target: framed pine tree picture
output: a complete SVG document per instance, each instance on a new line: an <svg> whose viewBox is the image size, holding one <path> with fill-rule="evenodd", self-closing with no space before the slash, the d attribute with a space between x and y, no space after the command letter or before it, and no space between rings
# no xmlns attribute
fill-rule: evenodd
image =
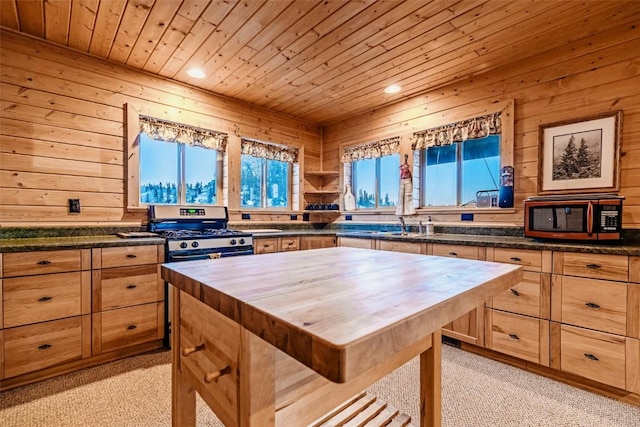
<svg viewBox="0 0 640 427"><path fill-rule="evenodd" d="M539 129L538 194L616 192L620 189L619 173L622 115L622 111L616 111L589 118L541 125Z"/></svg>

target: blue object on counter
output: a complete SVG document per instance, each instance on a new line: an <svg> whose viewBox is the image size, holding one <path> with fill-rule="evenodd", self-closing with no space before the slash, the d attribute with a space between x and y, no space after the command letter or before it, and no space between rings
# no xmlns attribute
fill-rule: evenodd
<svg viewBox="0 0 640 427"><path fill-rule="evenodd" d="M511 166L506 166L500 169L500 174L501 182L499 191L498 204L499 208L509 208L514 206L514 168Z"/></svg>

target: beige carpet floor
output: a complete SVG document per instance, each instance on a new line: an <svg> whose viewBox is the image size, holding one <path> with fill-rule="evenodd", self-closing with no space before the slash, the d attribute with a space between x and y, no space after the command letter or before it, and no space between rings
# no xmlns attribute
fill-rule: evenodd
<svg viewBox="0 0 640 427"><path fill-rule="evenodd" d="M443 426L460 427L506 426L591 427L640 427L640 409L636 407L566 385L447 346L443 346ZM77 372L5 392L0 394L0 427L139 427L170 426L170 355L167 350L134 357ZM414 360L373 385L369 391L412 417L415 423L418 419L418 360ZM202 401L198 399L197 426L222 426Z"/></svg>

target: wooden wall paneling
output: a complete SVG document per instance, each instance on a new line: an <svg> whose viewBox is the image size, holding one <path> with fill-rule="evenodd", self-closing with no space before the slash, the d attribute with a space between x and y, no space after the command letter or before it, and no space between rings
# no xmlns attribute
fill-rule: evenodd
<svg viewBox="0 0 640 427"><path fill-rule="evenodd" d="M0 4L0 25L9 28L19 31L20 25L18 21L17 7L15 1L2 1Z"/></svg>
<svg viewBox="0 0 640 427"><path fill-rule="evenodd" d="M139 0L135 2L127 2L119 24L121 28L126 28L126 31L117 31L108 56L110 60L116 61L121 63L125 63L133 47L143 25L149 15L155 0Z"/></svg>
<svg viewBox="0 0 640 427"><path fill-rule="evenodd" d="M102 56L107 56L111 50L112 42L124 11L126 0L114 0L106 2L102 1L99 6L95 23L96 35L91 38L91 42L89 48L89 52L95 55Z"/></svg>
<svg viewBox="0 0 640 427"><path fill-rule="evenodd" d="M37 156L4 153L0 151L0 162L5 170L60 175L71 175L102 178L121 179L123 176L123 169L121 165L115 165L100 163L92 163L81 160L70 160L55 158L49 158L43 155Z"/></svg>
<svg viewBox="0 0 640 427"><path fill-rule="evenodd" d="M123 152L119 151L61 143L56 143L28 138L1 135L2 144L0 146L0 152L26 156L41 155L45 157L67 160L73 160L82 159L87 162L115 165L122 165L123 159Z"/></svg>
<svg viewBox="0 0 640 427"><path fill-rule="evenodd" d="M86 177L80 179L76 176L66 175L59 175L52 179L51 175L47 174L4 170L0 170L0 179L3 187L15 189L30 189L70 191L72 190L81 191L115 193L122 196L123 179L109 179Z"/></svg>

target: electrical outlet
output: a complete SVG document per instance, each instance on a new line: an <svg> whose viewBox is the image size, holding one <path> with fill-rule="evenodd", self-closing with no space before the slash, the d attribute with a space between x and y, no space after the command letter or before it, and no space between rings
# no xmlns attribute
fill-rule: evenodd
<svg viewBox="0 0 640 427"><path fill-rule="evenodd" d="M69 207L69 213L80 213L81 211L80 199L68 199Z"/></svg>
<svg viewBox="0 0 640 427"><path fill-rule="evenodd" d="M290 216L290 220L297 220L297 215L295 214L291 214Z"/></svg>
<svg viewBox="0 0 640 427"><path fill-rule="evenodd" d="M474 219L474 214L470 213L464 213L462 214L461 215L461 221L473 221Z"/></svg>
<svg viewBox="0 0 640 427"><path fill-rule="evenodd" d="M241 216L242 219L245 220L250 220L251 218L251 214L246 213L242 213Z"/></svg>
<svg viewBox="0 0 640 427"><path fill-rule="evenodd" d="M352 215L345 215L345 220L349 221L352 220Z"/></svg>

